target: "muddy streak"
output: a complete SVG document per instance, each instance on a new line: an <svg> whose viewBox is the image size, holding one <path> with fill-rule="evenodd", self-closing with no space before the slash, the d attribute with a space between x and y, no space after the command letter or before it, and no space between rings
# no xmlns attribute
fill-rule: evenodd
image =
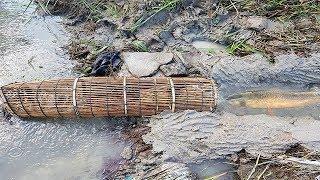
<svg viewBox="0 0 320 180"><path fill-rule="evenodd" d="M77 179L81 178L88 179L101 179L114 170L122 159L120 154L125 144L120 138L120 133L123 126L120 120L104 119L90 120L90 122L85 120L69 120L69 119L46 121L31 120L25 121L15 118L5 120L0 116L0 179ZM37 80L59 77L72 77L77 76L72 70L73 64L62 47L67 43L69 36L62 26L60 17L41 17L33 13L35 9L34 4L23 14L22 14L30 0L6 0L0 2L0 86L11 82ZM117 162L115 163L106 165L109 162Z"/></svg>

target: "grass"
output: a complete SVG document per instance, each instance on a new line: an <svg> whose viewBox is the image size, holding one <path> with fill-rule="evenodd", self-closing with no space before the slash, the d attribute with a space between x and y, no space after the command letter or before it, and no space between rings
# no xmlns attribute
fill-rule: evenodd
<svg viewBox="0 0 320 180"><path fill-rule="evenodd" d="M208 54L208 55L212 55L212 56L216 54L216 52L214 48L199 48L199 50L204 52Z"/></svg>
<svg viewBox="0 0 320 180"><path fill-rule="evenodd" d="M225 10L236 13L238 17L242 16L240 12L247 12L245 14L261 16L282 22L292 21L293 26L297 26L296 20L303 19L303 17L307 17L313 21L315 25L310 25L310 27L286 27L281 31L272 33L266 32L256 32L252 45L247 44L244 40L231 41L227 49L230 54L242 56L259 51L265 54L271 54L281 51L307 52L311 48L310 44L314 44L315 42L319 42L320 37L317 30L320 26L320 3L316 0L303 1L301 0L244 0L240 1L236 0L219 0L216 10ZM164 11L172 11L178 9L177 7L181 4L182 0L166 0L144 1L145 8L143 16L132 14L138 10L137 3L129 2L123 6L115 4L115 1L105 0L31 0L29 1L41 2L38 6L45 12L50 13L51 7L57 3L56 8L65 6L60 6L61 3L71 8L69 12L76 14L72 16L83 15L90 21L94 22L105 17L114 18L111 20L116 20L128 16L126 23L129 25L128 29L133 33L150 21L158 14ZM149 51L148 47L142 41L132 41L132 47L138 51ZM216 17L212 16L212 20L215 25L219 23L218 16ZM226 34L226 37L219 37L223 39L228 39L228 37L238 33L236 32ZM208 49L205 51L209 54L215 54L214 50ZM177 50L183 50L183 48L178 47ZM273 44L272 41L281 42ZM90 44L94 47L97 45ZM104 47L99 45L99 48Z"/></svg>
<svg viewBox="0 0 320 180"><path fill-rule="evenodd" d="M50 2L50 0L45 1L47 2L37 1L39 7L47 14L52 15L49 9L48 10L48 6ZM27 5L27 9L29 7L32 2L33 4L33 0L31 0L28 6ZM25 12L27 10L26 8Z"/></svg>
<svg viewBox="0 0 320 180"><path fill-rule="evenodd" d="M238 42L234 42L230 44L227 48L227 52L232 55L237 55L242 56L254 53L255 52L257 52L257 50L253 47L247 44L246 44L245 40Z"/></svg>
<svg viewBox="0 0 320 180"><path fill-rule="evenodd" d="M147 22L151 19L156 15L162 11L167 10L171 10L177 7L177 5L183 0L162 0L159 4L158 6L152 7L151 15L144 19L143 17L139 18L130 29L131 32L135 32L136 30Z"/></svg>
<svg viewBox="0 0 320 180"><path fill-rule="evenodd" d="M148 52L149 50L145 42L144 41L136 40L132 42L132 45L135 50L142 52Z"/></svg>
<svg viewBox="0 0 320 180"><path fill-rule="evenodd" d="M61 8L65 8L68 9L67 13L78 15L86 15L87 19L86 20L98 21L98 20L103 18L107 16L110 16L114 18L120 18L123 14L120 8L113 2L105 0L30 0L30 5L32 2L36 2L38 6L39 7L47 14L52 15L53 13L52 12L56 10L61 11Z"/></svg>
<svg viewBox="0 0 320 180"><path fill-rule="evenodd" d="M87 11L89 12L87 19L95 21L97 21L105 17L109 17L116 18L116 19L121 18L124 14L124 13L119 6L118 6L113 2L106 1L100 0L88 1L90 0L76 0L77 3L80 3L80 7L82 7Z"/></svg>
<svg viewBox="0 0 320 180"><path fill-rule="evenodd" d="M310 51L312 47L309 45L319 42L320 37L318 31L320 27L320 2L316 0L303 1L301 0L267 0L263 1L255 0L245 0L241 1L231 0L222 0L219 4L220 9L221 8L235 13L244 12L252 16L259 16L267 18L283 24L287 24L288 26L284 25L282 30L274 32L267 32L263 31L257 32L254 42L254 47L248 45L244 42L233 42L228 47L228 51L230 54L242 56L254 52L258 49L266 55L271 55L270 57L276 52L285 52L292 51L300 55L304 55ZM313 24L305 26L304 23L308 23L311 22ZM280 42L273 45L272 41Z"/></svg>
<svg viewBox="0 0 320 180"><path fill-rule="evenodd" d="M123 14L118 6L112 3L107 4L109 5L104 5L104 6L106 9L106 13L110 16L114 18L120 18Z"/></svg>
<svg viewBox="0 0 320 180"><path fill-rule="evenodd" d="M86 0L77 0L75 4L85 9L89 12L89 15L87 16L87 20L91 20L96 21L102 18L103 18L103 11L101 10L101 6L100 1L90 1L90 2Z"/></svg>
<svg viewBox="0 0 320 180"><path fill-rule="evenodd" d="M316 15L320 13L320 2L316 0L303 1L299 0L268 0L264 1L252 0L245 0L237 3L236 2L237 10L250 12L260 16L265 16L269 18L277 18L280 20L285 20L283 21L291 20L297 18L312 16ZM227 10L232 10L229 0L224 0L224 6L229 7L229 9Z"/></svg>

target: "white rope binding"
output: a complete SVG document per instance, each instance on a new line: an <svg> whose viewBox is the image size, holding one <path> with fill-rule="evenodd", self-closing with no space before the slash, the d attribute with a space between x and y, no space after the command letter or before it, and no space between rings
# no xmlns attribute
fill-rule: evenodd
<svg viewBox="0 0 320 180"><path fill-rule="evenodd" d="M127 114L127 101L126 86L126 77L124 77L123 82L123 94L124 106L124 110L126 116Z"/></svg>
<svg viewBox="0 0 320 180"><path fill-rule="evenodd" d="M157 84L157 81L155 77L154 80L154 84L155 90L154 88L155 92L154 91L155 95L155 97L156 103L155 101L156 105L156 114L159 110L158 99L158 93L156 88Z"/></svg>
<svg viewBox="0 0 320 180"><path fill-rule="evenodd" d="M76 93L77 83L79 79L80 78L76 78L74 81L72 90L72 94L73 106L75 113L78 118L79 115L78 108L77 108Z"/></svg>
<svg viewBox="0 0 320 180"><path fill-rule="evenodd" d="M171 105L172 112L175 112L175 103L176 99L175 94L175 89L174 84L172 78L169 78L170 85L171 87L172 101L172 107Z"/></svg>
<svg viewBox="0 0 320 180"><path fill-rule="evenodd" d="M212 88L213 103L213 106L212 104L210 108L211 112L212 112L217 105L217 100L218 96L217 92L218 94L217 90L217 86L214 80L211 80Z"/></svg>

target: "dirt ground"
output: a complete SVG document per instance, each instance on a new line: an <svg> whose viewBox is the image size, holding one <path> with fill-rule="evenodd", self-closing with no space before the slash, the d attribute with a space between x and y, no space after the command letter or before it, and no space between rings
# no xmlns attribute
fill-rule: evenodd
<svg viewBox="0 0 320 180"><path fill-rule="evenodd" d="M129 2L122 0L37 0L41 12L45 14L62 15L66 17L65 24L66 28L72 32L74 37L67 48L72 59L78 62L76 70L88 76L92 70L91 66L101 53L110 52L175 52L184 53L201 51L210 56L220 55L220 50L228 57L240 58L255 54L263 56L265 61L272 65L277 63L277 56L290 53L302 58L307 58L320 51L320 2L316 0L307 1L301 0L292 0L288 1L276 0L259 1L255 0L160 0L152 1L134 0ZM273 159L250 155L244 150L234 154L230 154L227 158L236 165L238 178L245 179L313 179L319 175L319 169L312 169L304 167L296 163L280 161L279 159ZM160 179L164 177L163 172L169 172L173 170L180 170L184 172L185 165L177 163L169 167L175 167L162 170L161 153L154 154L151 144L145 144L141 137L151 130L146 122L138 123L123 135L134 142L133 153L135 158L127 161L114 176L120 178L130 178L129 174L135 174L136 177L149 179L153 178ZM311 160L319 160L319 153L310 151L297 144L289 149L285 153L277 156L301 157ZM202 71L195 71L188 66L187 76L206 76ZM192 172L177 177L196 179ZM202 45L198 47L193 44L198 41L210 42L210 45ZM115 68L111 75L116 75L122 66Z"/></svg>

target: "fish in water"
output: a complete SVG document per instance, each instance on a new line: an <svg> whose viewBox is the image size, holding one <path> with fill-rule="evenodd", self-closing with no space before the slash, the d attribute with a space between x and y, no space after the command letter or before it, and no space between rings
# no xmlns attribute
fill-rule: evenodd
<svg viewBox="0 0 320 180"><path fill-rule="evenodd" d="M316 91L293 92L291 91L272 90L266 91L260 90L262 91L251 91L238 94L230 96L227 99L232 106L239 107L245 107L255 109L267 109L271 114L271 109L276 109L295 108L304 107L312 105L320 104L320 93Z"/></svg>

